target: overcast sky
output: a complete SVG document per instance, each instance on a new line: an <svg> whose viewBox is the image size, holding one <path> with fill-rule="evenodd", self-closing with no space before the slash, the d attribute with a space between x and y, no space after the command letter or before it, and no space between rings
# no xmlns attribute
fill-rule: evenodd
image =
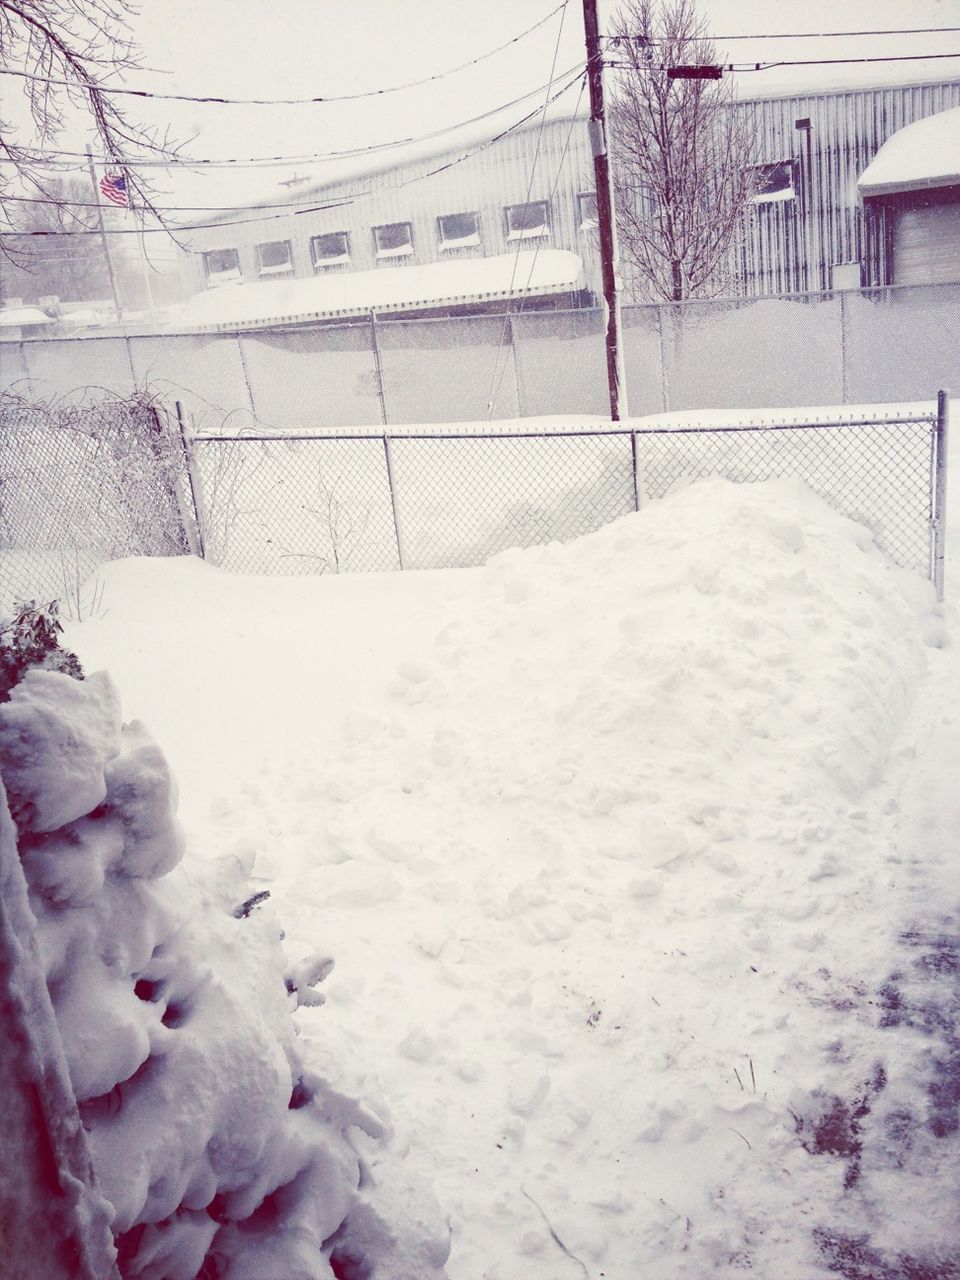
<svg viewBox="0 0 960 1280"><path fill-rule="evenodd" d="M365 93L438 74L510 40L556 7L557 0L266 0L143 0L133 27L149 69L129 74L130 85L166 92L264 98ZM169 127L195 157L227 158L337 150L437 130L523 95L584 59L581 0L569 0L565 10L508 49L468 69L416 88L347 102L292 107L199 105L127 99L129 116ZM960 0L717 0L700 0L699 8L716 36L960 25ZM831 58L960 51L959 33L918 36L872 36L856 39L718 40L723 61ZM779 69L737 75L740 97L806 89L960 77L959 57L931 62ZM157 179L167 204L236 204L261 194L268 183L292 175L296 164L262 172L214 170L197 175L183 169ZM601 2L601 29L617 6ZM2 86L6 97L20 88L8 79ZM559 107L574 108L576 88Z"/></svg>

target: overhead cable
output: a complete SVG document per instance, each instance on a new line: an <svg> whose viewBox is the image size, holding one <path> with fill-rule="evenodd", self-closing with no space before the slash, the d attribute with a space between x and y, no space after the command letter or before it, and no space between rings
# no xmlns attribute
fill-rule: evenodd
<svg viewBox="0 0 960 1280"><path fill-rule="evenodd" d="M171 234L270 221L347 206L371 194L369 190L349 193L334 201L302 207L286 206L286 212L258 217L221 220L205 223L155 227L106 229L102 234L100 230L52 231L43 230L25 231L5 230L1 234L13 237L46 237L57 236ZM398 190L452 168L516 131L554 103L582 78L583 72L578 70L577 75L570 79L544 103L501 131L453 159L425 173L419 173L396 184L385 190Z"/></svg>
<svg viewBox="0 0 960 1280"><path fill-rule="evenodd" d="M263 98L237 98L215 95L197 95L157 92L148 90L106 85L96 86L107 96L121 95L160 100L223 105L291 106L353 101L378 97L431 83L458 73L491 57L523 39L545 23L565 6L561 3L530 27L504 43L471 60L445 71L410 82L356 93L291 99ZM77 80L61 79L5 67L0 69L1 73L53 86L75 88Z"/></svg>

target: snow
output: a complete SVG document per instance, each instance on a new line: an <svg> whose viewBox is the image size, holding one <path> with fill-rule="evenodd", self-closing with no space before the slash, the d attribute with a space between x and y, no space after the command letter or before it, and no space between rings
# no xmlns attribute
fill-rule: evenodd
<svg viewBox="0 0 960 1280"><path fill-rule="evenodd" d="M913 190L960 186L960 108L954 108L914 122L895 133L884 143L858 180L859 194L866 197Z"/></svg>
<svg viewBox="0 0 960 1280"><path fill-rule="evenodd" d="M534 252L407 266L393 270L376 270L274 282L242 284L225 291L204 292L187 301L172 326L179 331L199 327L249 325L275 320L288 322L318 317L368 313L372 308L380 311L403 310L449 302L559 292L575 287L583 271L580 256L566 250L542 250ZM385 251L396 257L402 250Z"/></svg>
<svg viewBox="0 0 960 1280"><path fill-rule="evenodd" d="M413 245L408 242L391 247L386 247L378 248L376 256L381 259L397 258L410 256L414 253Z"/></svg>
<svg viewBox="0 0 960 1280"><path fill-rule="evenodd" d="M102 671L80 682L55 671L29 670L0 709L0 770L14 819L43 969L65 1058L124 1275L149 1280L193 1280L202 1266L227 1280L327 1280L344 1236L361 1264L390 1280L407 1280L406 1260L419 1257L418 1277L439 1279L448 1246L432 1202L408 1179L403 1191L412 1210L391 1202L386 1219L372 1182L364 1189L357 1132L367 1134L373 1159L385 1146L388 1128L374 1113L302 1063L289 1014L290 1000L317 1005L310 989L330 972L330 960L316 954L293 966L285 989L279 927L271 910L248 899L249 867L234 855L206 868L181 865L186 841L176 813L176 790L164 755L141 723L120 724L117 690Z"/></svg>
<svg viewBox="0 0 960 1280"><path fill-rule="evenodd" d="M19 327L33 325L48 325L54 323L50 317L36 307L14 307L0 308L0 327Z"/></svg>
<svg viewBox="0 0 960 1280"><path fill-rule="evenodd" d="M876 1275L898 1254L956 1265L957 1124L941 1082L956 1014L951 970L933 946L957 900L951 870L958 811L950 764L960 746L960 680L929 585L885 561L865 527L838 515L795 481L736 486L715 478L691 485L576 542L505 552L480 569L287 580L231 576L191 560L117 562L104 569L105 613L67 630L85 664L109 666L129 712L146 720L164 743L180 781L191 879L229 865L249 867L253 886L268 887L286 935L288 981L299 988L321 979L326 1003L297 1011L304 1061L348 1095L363 1096L396 1133L394 1153L370 1159L372 1179L403 1202L405 1179L432 1181L453 1231L450 1280L559 1280L566 1276L684 1280L752 1274L826 1280L831 1240L858 1239L878 1257ZM248 961L205 933L222 978ZM218 1025L230 1045L232 1006ZM430 1274L419 1262L397 1276Z"/></svg>
<svg viewBox="0 0 960 1280"><path fill-rule="evenodd" d="M795 193L791 187L785 187L780 189L767 192L758 193L751 197L751 203L764 203L781 202L794 199Z"/></svg>
<svg viewBox="0 0 960 1280"><path fill-rule="evenodd" d="M480 245L481 241L478 232L474 232L467 235L459 237L446 237L442 239L440 246L441 250L449 250Z"/></svg>
<svg viewBox="0 0 960 1280"><path fill-rule="evenodd" d="M45 833L75 820L101 803L106 794L105 765L119 751L120 711L116 692L106 673L97 673L86 683L65 682L57 673L37 669L28 672L12 693L10 701L0 712L0 764L11 800L11 811L19 829Z"/></svg>

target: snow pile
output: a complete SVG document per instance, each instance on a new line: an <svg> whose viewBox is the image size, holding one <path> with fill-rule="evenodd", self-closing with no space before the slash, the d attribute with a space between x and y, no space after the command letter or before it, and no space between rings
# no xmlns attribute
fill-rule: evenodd
<svg viewBox="0 0 960 1280"><path fill-rule="evenodd" d="M432 1180L453 1229L453 1280L637 1280L732 1280L745 1274L803 1280L848 1276L948 1275L959 1254L951 1202L960 1150L955 1099L936 1071L950 1057L948 952L913 941L901 956L894 941L912 918L932 920L930 865L953 851L899 827L897 793L919 733L904 734L926 662L950 659L928 584L890 566L864 527L838 515L796 482L738 485L708 479L578 541L504 553L482 569L289 580L238 578L192 563L119 563L104 570L109 613L69 632L82 657L116 669L126 703L162 726L186 784L183 810L196 856L252 859L256 884L270 887L283 915L291 958L325 943L339 963L323 984L327 1005L296 1013L308 1053L346 1063L345 1090L387 1108L421 1178ZM937 1009L915 990L926 964L942 964ZM191 663L178 658L183 612L191 617Z"/></svg>
<svg viewBox="0 0 960 1280"><path fill-rule="evenodd" d="M919 621L932 600L926 585L889 567L863 527L835 514L799 484L735 486L719 480L699 484L575 543L504 553L476 575L475 594L440 630L432 647L398 664L387 704L353 714L339 760L302 768L301 790L311 796L312 848L277 869L290 901L335 932L342 973L357 974L371 932L393 958L378 980L365 969L364 1007L377 1007L385 1025L376 1033L383 1088L419 1149L435 1153L438 1194L455 1218L452 1276L574 1276L578 1259L587 1274L669 1280L753 1271L799 1280L824 1274L809 1224L843 1195L844 1161L819 1160L801 1145L833 1098L883 1108L874 1091L875 1060L819 1011L856 982L888 877L874 861L863 796L880 775L924 664ZM355 979L330 988L348 1036L358 1029Z"/></svg>
<svg viewBox="0 0 960 1280"><path fill-rule="evenodd" d="M321 275L314 278L235 285L227 289L201 292L189 300L169 327L181 330L200 326L264 324L278 319L288 321L313 317L388 311L442 303L560 292L574 287L582 276L582 259L568 250L541 250L403 267L395 271L377 270ZM407 253L406 245L394 253Z"/></svg>
<svg viewBox="0 0 960 1280"><path fill-rule="evenodd" d="M283 979L284 961L272 915L248 902L247 867L228 859L201 882L181 872L184 836L176 815L176 790L163 755L141 722L122 725L118 695L104 672L81 683L58 673L33 668L0 708L0 767L15 821L50 994L103 1195L110 1202L121 1272L145 1280L192 1280L203 1267L228 1280L317 1280L337 1274L331 1263L370 1268L377 1277L440 1276L447 1250L441 1232L409 1226L410 1213L392 1206L409 1225L388 1226L372 1189L362 1191L358 1131L378 1140L386 1133L380 1120L305 1065L295 1041L289 1002L321 1003L309 986L327 976L333 961L314 955Z"/></svg>

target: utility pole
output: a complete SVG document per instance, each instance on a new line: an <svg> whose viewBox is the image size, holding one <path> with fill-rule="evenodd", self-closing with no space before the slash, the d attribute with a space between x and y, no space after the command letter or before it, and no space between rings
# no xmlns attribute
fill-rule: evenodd
<svg viewBox="0 0 960 1280"><path fill-rule="evenodd" d="M606 336L606 355L611 419L615 422L628 415L627 395L620 338L621 322L617 282L617 239L614 212L613 187L607 145L603 81L603 61L600 46L596 0L583 0L583 7L591 115L589 129L594 160L598 226L604 302L604 317Z"/></svg>
<svg viewBox="0 0 960 1280"><path fill-rule="evenodd" d="M114 303L118 322L122 321L123 312L119 293L105 229L101 196L97 181L92 149L88 143L86 150L88 161L88 166L97 213L99 229L113 295Z"/></svg>

